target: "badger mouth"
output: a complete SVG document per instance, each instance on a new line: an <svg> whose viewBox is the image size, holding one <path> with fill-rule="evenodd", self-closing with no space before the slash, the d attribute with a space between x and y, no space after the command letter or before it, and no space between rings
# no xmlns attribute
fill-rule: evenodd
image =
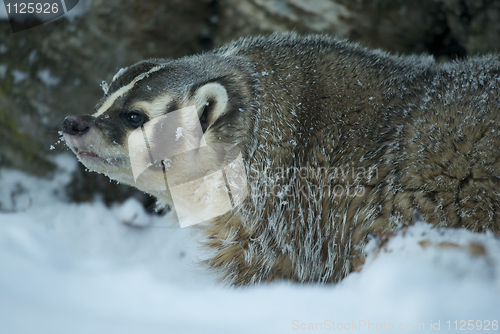
<svg viewBox="0 0 500 334"><path fill-rule="evenodd" d="M93 152L86 150L75 148L76 153L80 156L90 157L91 158L97 158L104 161L106 160L102 158L97 154Z"/></svg>
<svg viewBox="0 0 500 334"><path fill-rule="evenodd" d="M86 149L82 149L74 148L75 152L80 159L81 160L85 160L85 162L88 162L96 164L97 163L103 163L109 165L123 165L127 159L123 157L110 157L104 158L97 154L97 153L90 151Z"/></svg>
<svg viewBox="0 0 500 334"><path fill-rule="evenodd" d="M95 163L101 163L110 164L110 159L106 159L102 157L96 153L88 150L86 149L77 148L75 147L74 149L75 153L79 159Z"/></svg>

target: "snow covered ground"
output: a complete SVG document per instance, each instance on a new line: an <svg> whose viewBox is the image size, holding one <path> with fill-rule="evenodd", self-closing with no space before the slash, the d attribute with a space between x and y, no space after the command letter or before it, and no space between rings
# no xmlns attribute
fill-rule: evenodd
<svg viewBox="0 0 500 334"><path fill-rule="evenodd" d="M456 328L469 328L468 332L499 331L500 311L500 241L491 235L476 234L463 230L446 230L432 229L426 223L419 223L389 240L384 250L377 253L375 243L369 244L370 254L362 271L352 274L338 285L301 285L284 282L247 288L233 288L216 284L214 277L195 263L206 256L196 243L197 236L193 227L180 229L175 221L146 214L135 199L108 209L100 200L89 204L75 204L67 202L62 191L76 162L74 156L60 155L56 160L61 169L52 180L35 178L16 171L2 170L0 177L0 333L10 334L17 333L121 333L290 333L344 331L381 333L405 330L423 333L432 331L454 332ZM124 222L145 227L131 227Z"/></svg>

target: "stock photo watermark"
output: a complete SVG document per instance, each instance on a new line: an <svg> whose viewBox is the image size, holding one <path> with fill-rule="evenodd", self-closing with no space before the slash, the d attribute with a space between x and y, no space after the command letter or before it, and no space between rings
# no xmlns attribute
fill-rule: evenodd
<svg viewBox="0 0 500 334"><path fill-rule="evenodd" d="M498 320L450 320L444 321L438 320L426 322L401 322L397 323L393 322L363 320L359 320L353 320L349 322L336 321L332 320L325 320L321 322L304 322L297 320L292 320L292 330L297 331L372 331L376 332L395 331L476 331L498 331Z"/></svg>
<svg viewBox="0 0 500 334"><path fill-rule="evenodd" d="M235 209L239 205L249 196L255 199L263 199L273 196L279 197L285 205L291 197L324 198L346 198L365 195L366 185L378 178L378 168L356 168L347 166L321 167L306 166L298 167L271 167L259 165L245 166L241 152L236 144L207 142L195 107L191 106L165 114L146 123L132 132L128 138L130 161L135 184L140 189L150 192L168 193L172 200L181 228L207 221Z"/></svg>
<svg viewBox="0 0 500 334"><path fill-rule="evenodd" d="M3 0L5 8L13 34L14 33L33 28L40 25L50 22L66 14L73 9L74 9L79 2L79 0L42 0L38 1L28 0Z"/></svg>
<svg viewBox="0 0 500 334"><path fill-rule="evenodd" d="M293 167L275 167L273 168L250 165L248 173L249 182L253 190L252 196L275 196L282 199L297 196L305 196L308 198L318 198L329 197L334 198L364 196L366 189L362 184L368 184L373 180L378 178L378 168L374 167L354 167L342 166L320 167L309 166Z"/></svg>

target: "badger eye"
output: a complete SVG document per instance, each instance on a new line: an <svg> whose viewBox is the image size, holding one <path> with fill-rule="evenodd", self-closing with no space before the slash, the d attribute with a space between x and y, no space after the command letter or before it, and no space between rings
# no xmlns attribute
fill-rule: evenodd
<svg viewBox="0 0 500 334"><path fill-rule="evenodd" d="M128 112L127 113L125 117L126 121L132 126L136 128L142 126L145 122L146 121L145 117L140 110L132 110Z"/></svg>

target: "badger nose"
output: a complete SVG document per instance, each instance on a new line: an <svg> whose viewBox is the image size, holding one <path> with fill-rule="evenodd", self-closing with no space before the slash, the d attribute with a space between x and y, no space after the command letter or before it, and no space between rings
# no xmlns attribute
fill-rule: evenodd
<svg viewBox="0 0 500 334"><path fill-rule="evenodd" d="M69 116L65 118L62 124L63 128L63 132L70 135L76 135L80 136L84 134L89 131L90 127L92 126L92 119L88 116Z"/></svg>

